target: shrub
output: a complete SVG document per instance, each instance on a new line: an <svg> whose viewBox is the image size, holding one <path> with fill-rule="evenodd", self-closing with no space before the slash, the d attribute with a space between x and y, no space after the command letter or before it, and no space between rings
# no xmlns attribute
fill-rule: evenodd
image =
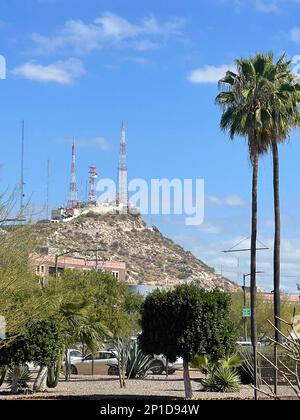
<svg viewBox="0 0 300 420"><path fill-rule="evenodd" d="M15 365L9 369L7 376L7 382L12 393L16 394L17 393L21 391L25 391L29 389L29 387L28 383L31 379L29 368L27 365Z"/></svg>
<svg viewBox="0 0 300 420"><path fill-rule="evenodd" d="M241 381L238 372L234 369L227 367L222 366L217 368L215 372L211 374L205 379L202 382L206 391L211 392L229 393L236 392L240 391Z"/></svg>

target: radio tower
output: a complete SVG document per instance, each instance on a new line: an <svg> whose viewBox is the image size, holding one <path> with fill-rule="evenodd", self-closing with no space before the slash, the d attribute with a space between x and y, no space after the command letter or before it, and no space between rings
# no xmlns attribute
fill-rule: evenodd
<svg viewBox="0 0 300 420"><path fill-rule="evenodd" d="M98 178L97 169L96 167L90 167L89 172L89 182L90 186L89 195L89 200L91 203L95 203L97 201L96 188L96 179Z"/></svg>
<svg viewBox="0 0 300 420"><path fill-rule="evenodd" d="M123 205L124 207L128 207L128 174L127 159L126 132L124 121L122 121L122 129L121 127L122 132L120 148L119 166L118 171L118 186L117 201L117 205Z"/></svg>
<svg viewBox="0 0 300 420"><path fill-rule="evenodd" d="M76 170L76 163L75 144L75 140L73 140L72 151L72 158L71 177L70 186L68 207L69 209L73 209L77 207L78 205L77 191Z"/></svg>

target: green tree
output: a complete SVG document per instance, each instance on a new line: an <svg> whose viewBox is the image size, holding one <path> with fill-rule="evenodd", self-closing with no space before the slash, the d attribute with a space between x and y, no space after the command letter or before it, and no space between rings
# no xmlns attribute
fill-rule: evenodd
<svg viewBox="0 0 300 420"><path fill-rule="evenodd" d="M60 357L65 344L65 331L58 318L54 318L46 321L42 321L37 323L30 328L29 329L26 339L29 347L29 360L40 366L40 369L33 388L34 392L44 392L46 389L46 384L48 371L48 367L54 364Z"/></svg>
<svg viewBox="0 0 300 420"><path fill-rule="evenodd" d="M276 331L275 332L275 340L279 343L281 339L279 331L281 328L280 277L280 257L281 235L280 198L280 172L278 144L288 139L291 130L295 127L299 127L300 123L299 105L300 97L300 85L296 76L291 70L291 61L287 60L284 54L277 62L274 62L274 55L269 53L268 57L269 63L268 70L265 76L267 80L268 90L265 98L269 112L270 126L265 135L266 140L269 144L272 153L273 161L273 174L274 208L275 231L274 240L274 310Z"/></svg>
<svg viewBox="0 0 300 420"><path fill-rule="evenodd" d="M212 358L217 360L230 354L235 346L235 337L229 317L230 297L219 291L207 292L200 289L195 285L183 285L170 292L156 291L146 299L142 309L142 334L139 340L142 349L146 354L163 353L169 360L173 361L178 357L183 357L184 363L184 378L186 398L190 399L193 395L189 371L189 364L196 354L209 354Z"/></svg>
<svg viewBox="0 0 300 420"><path fill-rule="evenodd" d="M257 298L257 325L258 339L261 340L268 338L272 338L274 334L274 330L268 321L273 319L274 313L274 303L271 301L266 301L265 297L263 293L258 293ZM243 337L243 320L242 316L243 306L243 291L232 293L231 298L232 303L231 305L230 316L239 337ZM290 303L283 297L281 300L281 312L283 319L290 321L292 320L294 313L295 306L300 314L300 303L295 305ZM285 334L288 333L288 326L283 324L282 330Z"/></svg>
<svg viewBox="0 0 300 420"><path fill-rule="evenodd" d="M269 84L267 78L271 65L270 57L262 54L258 54L248 59L240 59L236 60L237 73L229 71L226 75L220 82L220 88L223 89L216 98L216 102L222 107L221 129L229 132L231 140L238 136L246 137L248 145L249 154L253 169L252 180L252 203L251 238L251 262L250 266L251 278L251 307L252 311L251 326L251 334L254 351L254 356L255 366L257 366L257 323L256 316L257 294L257 285L256 278L257 264L256 259L257 249L258 187L259 161L259 156L267 152L269 147L268 140L266 135L272 127L272 123L267 99L269 91Z"/></svg>

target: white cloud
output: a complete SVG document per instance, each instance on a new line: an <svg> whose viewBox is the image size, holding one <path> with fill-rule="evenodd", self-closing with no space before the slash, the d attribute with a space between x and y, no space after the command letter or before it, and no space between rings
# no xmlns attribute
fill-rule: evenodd
<svg viewBox="0 0 300 420"><path fill-rule="evenodd" d="M224 197L212 196L208 196L208 198L207 198L209 203L215 205L225 205L231 207L240 207L245 205L245 203L243 199L240 196L236 195L229 195Z"/></svg>
<svg viewBox="0 0 300 420"><path fill-rule="evenodd" d="M222 0L222 3L225 2L230 5L233 5L236 11L236 12L240 13L242 9L250 6L252 8L258 12L270 14L277 14L281 13L287 5L287 3L299 3L299 0Z"/></svg>
<svg viewBox="0 0 300 420"><path fill-rule="evenodd" d="M298 27L294 27L290 32L290 37L292 41L296 43L300 43L300 28Z"/></svg>
<svg viewBox="0 0 300 420"><path fill-rule="evenodd" d="M179 36L186 20L179 18L172 18L163 22L158 21L154 16L145 19L137 23L133 23L117 15L110 12L106 12L91 22L87 23L81 20L69 20L52 36L46 36L36 33L32 34L32 39L36 47L36 52L44 54L70 49L78 54L83 54L91 52L95 50L115 46L126 46L138 50L152 49L157 45L157 41L162 38L165 39L174 36ZM156 42L152 42L154 38Z"/></svg>
<svg viewBox="0 0 300 420"><path fill-rule="evenodd" d="M188 81L195 84L199 84L216 83L223 77L224 77L227 71L230 70L235 71L235 68L233 64L228 64L230 65L223 64L225 65L216 66L206 65L202 67L196 69L191 72L188 76Z"/></svg>
<svg viewBox="0 0 300 420"><path fill-rule="evenodd" d="M85 74L85 70L83 65L81 61L77 59L70 59L65 61L59 61L55 63L48 65L44 65L40 64L36 61L32 60L12 70L12 74L16 76L24 78L42 83L55 83L64 85L68 85L73 83L77 78Z"/></svg>
<svg viewBox="0 0 300 420"><path fill-rule="evenodd" d="M279 13L280 11L279 2L276 0L258 0L255 2L255 6L256 10L261 12L268 13Z"/></svg>
<svg viewBox="0 0 300 420"><path fill-rule="evenodd" d="M222 230L220 226L216 224L211 222L206 222L208 223L205 223L199 227L200 231L201 231L204 233L212 235L220 234Z"/></svg>

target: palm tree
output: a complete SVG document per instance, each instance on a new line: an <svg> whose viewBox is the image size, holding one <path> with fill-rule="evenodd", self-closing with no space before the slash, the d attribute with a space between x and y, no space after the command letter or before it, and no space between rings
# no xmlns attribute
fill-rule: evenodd
<svg viewBox="0 0 300 420"><path fill-rule="evenodd" d="M300 125L300 119L298 106L300 98L300 87L290 68L290 63L283 55L275 64L273 53L267 55L259 54L248 60L236 60L238 74L228 72L221 83L227 85L227 91L223 92L217 97L217 102L223 107L223 114L220 127L225 130L229 129L231 138L237 134L248 135L248 141L253 170L252 197L252 230L251 253L251 283L252 319L252 339L254 347L257 342L255 313L256 303L256 281L255 277L256 265L257 206L258 156L271 148L273 159L274 214L275 218L274 259L274 313L276 330L275 335L275 342L281 342L280 332L281 328L280 315L280 206L279 183L279 162L278 143L287 139L292 128ZM275 346L275 362L277 359L277 346ZM252 137L249 125L252 127Z"/></svg>
<svg viewBox="0 0 300 420"><path fill-rule="evenodd" d="M221 107L223 112L220 125L222 130L229 131L231 140L236 136L241 136L247 138L250 159L252 166L252 210L251 233L251 308L252 312L251 321L251 333L254 356L255 378L255 388L257 388L257 332L256 309L257 292L256 275L257 229L257 200L259 165L259 156L267 152L268 146L265 137L265 133L270 127L270 116L264 100L264 96L267 90L265 75L269 67L269 57L259 54L253 58L236 60L237 73L228 71L224 78L220 81L220 88L226 88L217 96L216 101Z"/></svg>
<svg viewBox="0 0 300 420"><path fill-rule="evenodd" d="M299 103L300 99L300 86L295 76L290 69L291 62L287 60L284 54L275 64L273 55L269 54L270 62L269 71L266 76L268 81L267 101L271 120L271 129L266 134L266 140L269 144L272 153L273 163L274 214L275 224L273 269L274 273L274 301L275 335L275 342L279 344L282 340L280 332L281 330L281 310L280 287L281 226L280 205L280 171L278 147L278 143L285 141L289 136L291 129L300 125ZM275 364L277 367L277 345L275 345ZM275 371L275 392L277 387L277 368Z"/></svg>

